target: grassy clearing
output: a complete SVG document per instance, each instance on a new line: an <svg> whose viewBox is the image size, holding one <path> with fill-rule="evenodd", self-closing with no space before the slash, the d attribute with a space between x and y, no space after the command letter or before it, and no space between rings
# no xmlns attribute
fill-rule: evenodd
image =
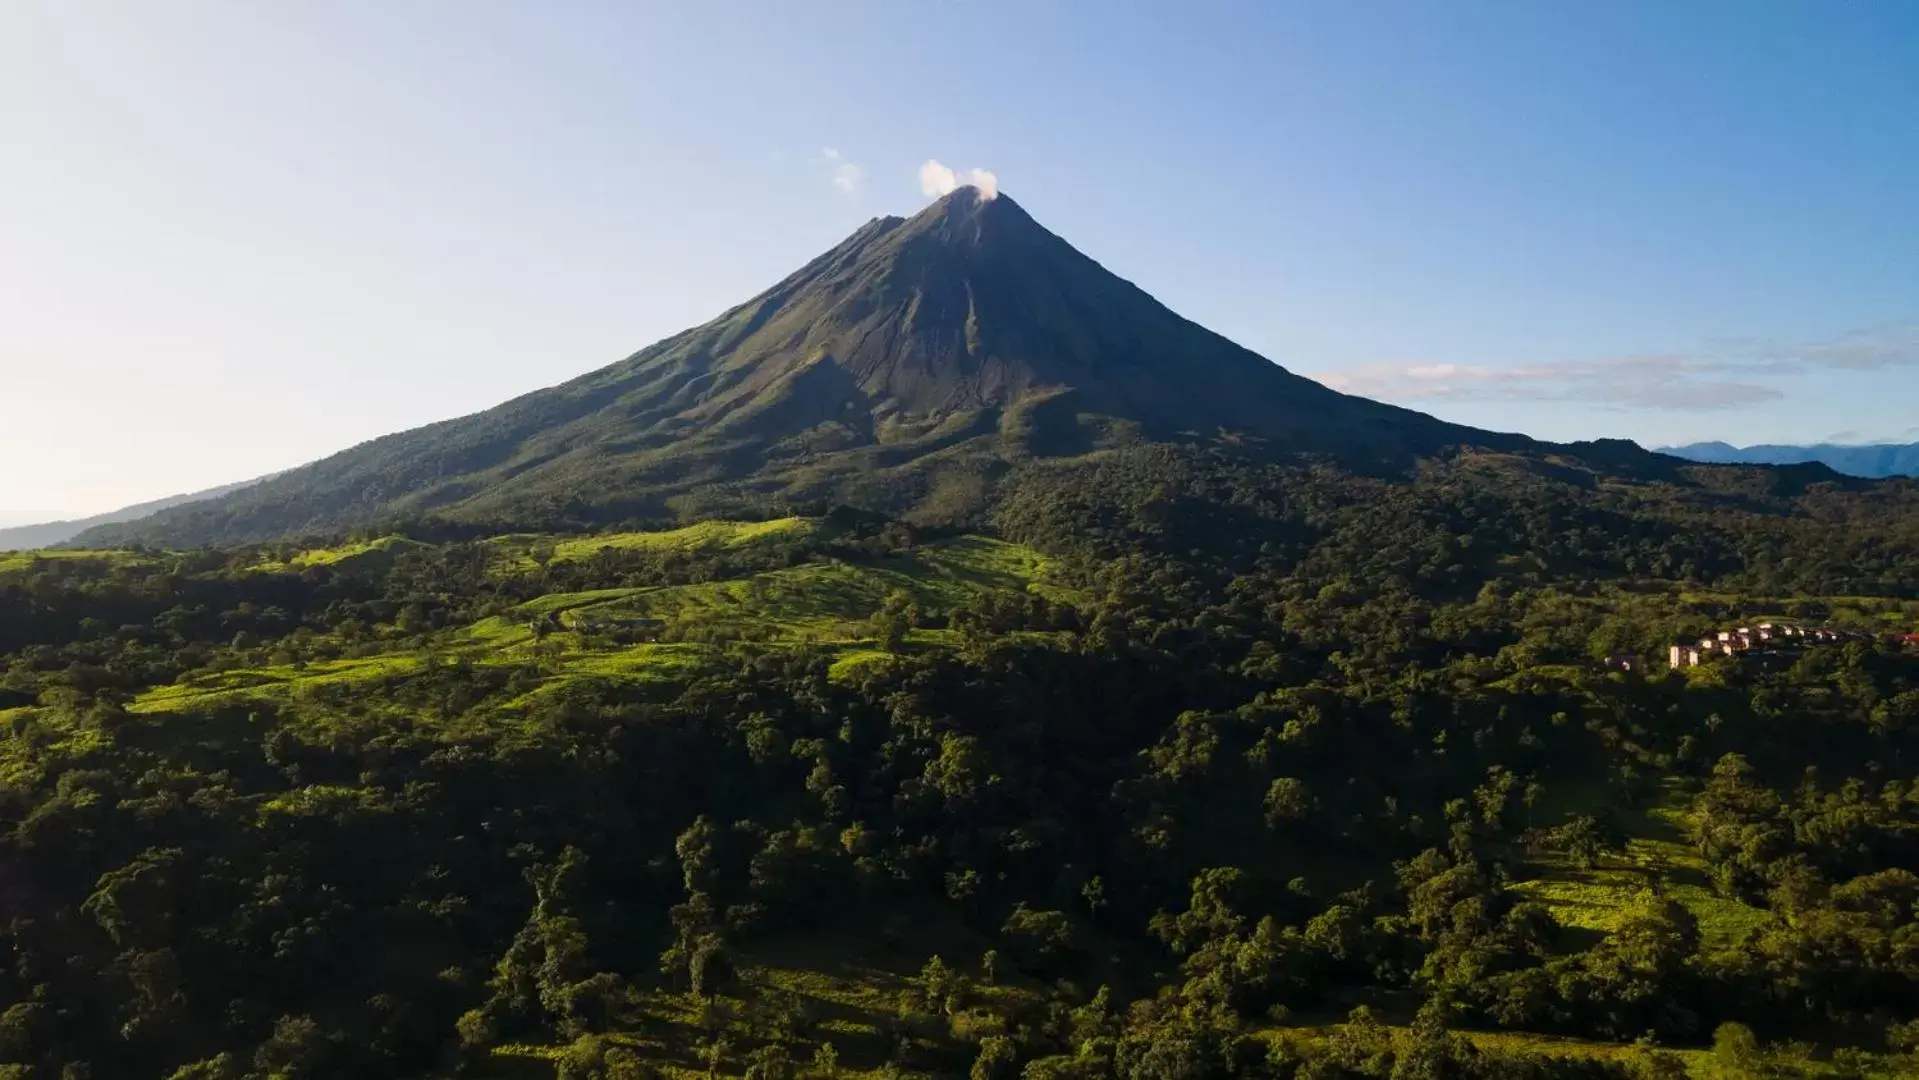
<svg viewBox="0 0 1919 1080"><path fill-rule="evenodd" d="M551 593L521 605L516 611L527 616L539 616L558 615L578 609L599 606L643 593L651 590L644 588L614 588L568 593Z"/></svg>
<svg viewBox="0 0 1919 1080"><path fill-rule="evenodd" d="M653 619L716 638L817 642L842 641L858 637L863 623L893 591L913 592L916 600L931 601L933 590L919 588L916 579L897 571L853 566L842 563L819 563L772 571L734 580L651 590L591 609L594 616Z"/></svg>
<svg viewBox="0 0 1919 1080"><path fill-rule="evenodd" d="M973 587L1028 591L1054 599L1070 599L1068 592L1046 583L1052 561L1032 548L988 537L968 535L923 545L915 552L916 560L925 567L924 576L931 580Z"/></svg>
<svg viewBox="0 0 1919 1080"><path fill-rule="evenodd" d="M611 651L587 652L566 655L558 660L556 673L540 689L513 704L523 705L575 678L607 678L637 682L675 682L694 675L721 659L723 652L713 646L697 643L647 643Z"/></svg>
<svg viewBox="0 0 1919 1080"><path fill-rule="evenodd" d="M1513 888L1549 908L1560 925L1596 933L1611 933L1624 911L1654 883L1698 919L1703 950L1710 955L1736 947L1750 932L1773 920L1771 913L1713 891L1706 864L1683 839L1683 793L1670 786L1662 802L1625 821L1632 834L1622 855L1604 857L1595 868L1583 868L1562 857L1547 856L1534 860L1541 877L1516 884Z"/></svg>
<svg viewBox="0 0 1919 1080"><path fill-rule="evenodd" d="M233 670L191 676L179 682L154 688L140 695L127 707L130 712L146 713L176 711L219 704L252 697L294 692L303 687L366 681L397 675L419 668L421 656L406 654L390 654L372 657L324 661L303 665L287 665Z"/></svg>
<svg viewBox="0 0 1919 1080"><path fill-rule="evenodd" d="M292 555L283 561L268 557L250 567L254 572L273 573L295 573L315 567L329 567L341 572L376 573L386 570L399 555L429 546L402 536L394 535L328 547L303 550Z"/></svg>
<svg viewBox="0 0 1919 1080"><path fill-rule="evenodd" d="M495 568L504 573L523 573L538 569L537 551L553 562L586 561L606 549L699 552L744 546L772 539L799 539L820 531L822 524L810 519L792 517L761 522L707 521L667 531L611 533L572 537L537 534L511 534L486 541L495 551Z"/></svg>
<svg viewBox="0 0 1919 1080"><path fill-rule="evenodd" d="M842 652L829 667L828 677L836 682L851 683L865 673L882 669L893 662L893 655L877 648L851 648Z"/></svg>

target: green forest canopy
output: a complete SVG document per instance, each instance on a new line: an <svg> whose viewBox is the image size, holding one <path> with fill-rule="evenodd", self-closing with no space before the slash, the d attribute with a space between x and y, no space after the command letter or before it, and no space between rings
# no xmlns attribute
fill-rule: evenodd
<svg viewBox="0 0 1919 1080"><path fill-rule="evenodd" d="M1412 484L1151 447L1021 474L985 532L943 532L850 512L643 533L468 535L435 527L225 551L76 553L0 561L0 814L0 1076L307 1077L961 1074L979 1077L1903 1076L1919 1035L1919 788L1914 785L1919 666L1888 634L1919 627L1919 537L1910 490L1725 490L1702 496L1588 482L1491 455L1434 466ZM1872 630L1868 640L1689 670L1611 671L1600 661L1768 615Z"/></svg>

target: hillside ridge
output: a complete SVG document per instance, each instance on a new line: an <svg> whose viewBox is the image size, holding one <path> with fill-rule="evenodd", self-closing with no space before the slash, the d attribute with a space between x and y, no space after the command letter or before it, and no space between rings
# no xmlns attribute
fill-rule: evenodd
<svg viewBox="0 0 1919 1080"><path fill-rule="evenodd" d="M247 480L190 493L175 495L132 505L104 513L76 519L51 521L0 528L0 551L22 551L51 547L65 543L93 528L136 521L162 511L187 504L215 499L271 478L264 477Z"/></svg>

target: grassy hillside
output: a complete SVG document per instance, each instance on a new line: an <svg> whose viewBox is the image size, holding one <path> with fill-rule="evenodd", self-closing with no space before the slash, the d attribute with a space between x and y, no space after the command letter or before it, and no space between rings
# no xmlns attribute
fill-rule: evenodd
<svg viewBox="0 0 1919 1080"><path fill-rule="evenodd" d="M475 622L425 634L408 634L398 628L353 646L354 655L185 673L179 680L140 692L128 707L137 713L207 708L263 699L296 697L328 687L380 684L419 671L423 665L455 663L538 671L536 690L552 692L580 678L652 681L680 679L697 670L720 668L752 653L802 647L831 654L844 674L887 658L871 622L890 598L907 597L929 625L909 629L902 646L909 651L950 647L957 641L943 614L990 593L1068 598L1068 590L1047 583L1048 559L1030 548L983 536L959 536L921 544L901 555L854 562L832 558L693 584L542 593ZM791 518L759 523L711 522L671 531L604 534L586 537L521 534L484 541L490 573L510 581L538 574L543 567L592 560L604 552L698 554L822 535L819 521ZM421 545L394 537L302 551L253 566L260 573L295 573L318 566L353 575L390 569L394 558Z"/></svg>

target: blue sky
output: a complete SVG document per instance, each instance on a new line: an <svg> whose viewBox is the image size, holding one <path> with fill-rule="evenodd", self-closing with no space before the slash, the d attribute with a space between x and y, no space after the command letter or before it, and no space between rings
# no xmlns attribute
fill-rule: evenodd
<svg viewBox="0 0 1919 1080"><path fill-rule="evenodd" d="M389 431L475 410L610 362L761 290L871 216L917 209L924 161L984 170L1043 223L1178 310L1300 373L1462 421L1560 439L1615 435L1647 442L1919 439L1919 6L1908 3L1105 3L873 0L820 3L285 3L15 0L0 9L0 442L0 512L0 521L82 513L285 468Z"/></svg>

